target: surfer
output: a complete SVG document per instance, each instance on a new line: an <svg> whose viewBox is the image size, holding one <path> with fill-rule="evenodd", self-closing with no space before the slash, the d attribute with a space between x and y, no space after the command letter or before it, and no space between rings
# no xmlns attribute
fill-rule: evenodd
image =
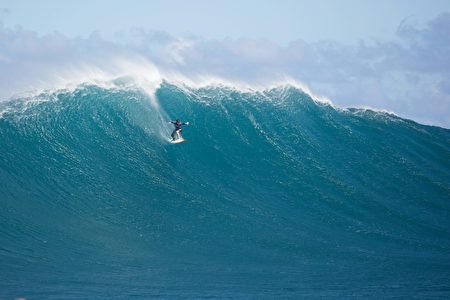
<svg viewBox="0 0 450 300"><path fill-rule="evenodd" d="M175 128L171 135L173 141L174 141L181 138L180 132L182 131L182 125L189 125L189 122L182 122L178 119L175 120L177 121L170 121L170 123L174 124Z"/></svg>

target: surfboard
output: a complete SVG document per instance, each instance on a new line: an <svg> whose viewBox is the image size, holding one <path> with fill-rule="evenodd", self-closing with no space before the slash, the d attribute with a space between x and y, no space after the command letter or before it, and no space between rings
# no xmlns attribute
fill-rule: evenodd
<svg viewBox="0 0 450 300"><path fill-rule="evenodd" d="M181 143L184 142L188 141L182 138L180 138L176 140L169 140L170 143L175 144Z"/></svg>

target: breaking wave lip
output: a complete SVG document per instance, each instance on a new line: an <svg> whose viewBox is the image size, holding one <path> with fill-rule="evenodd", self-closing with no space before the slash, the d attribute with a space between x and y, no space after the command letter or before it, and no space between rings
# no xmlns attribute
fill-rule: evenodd
<svg viewBox="0 0 450 300"><path fill-rule="evenodd" d="M11 97L6 101L0 102L0 118L14 109L7 102L21 101L25 103L33 104L49 101L60 93L70 93L83 88L91 86L99 87L105 90L140 90L146 94L150 102L154 108L161 110L156 94L157 90L165 83L174 86L188 94L194 94L200 89L223 89L235 91L241 93L253 93L264 96L264 93L276 89L286 90L293 89L305 94L314 102L318 105L323 105L328 106L340 112L355 114L367 112L372 112L398 118L399 119L404 119L393 111L366 106L341 107L336 105L328 98L316 95L311 92L307 85L295 80L291 79L284 81L275 81L264 85L260 84L255 85L244 82L235 82L215 77L201 77L198 82L180 75L175 76L167 78L161 76L155 77L151 80L141 77L140 79L133 75L127 75L111 78L93 78L87 81L79 82L68 82L61 87L57 87L39 90L18 93ZM165 112L161 112L165 117L169 115Z"/></svg>
<svg viewBox="0 0 450 300"><path fill-rule="evenodd" d="M372 112L381 113L394 116L396 117L400 117L399 115L394 112L390 110L376 108L369 106L364 105L362 106L358 106L358 105L356 106L343 108L343 110L348 110L346 111L354 110L359 112L359 111L363 112L368 111Z"/></svg>
<svg viewBox="0 0 450 300"><path fill-rule="evenodd" d="M159 103L155 95L162 83L166 82L179 88L188 93L204 88L223 88L248 93L260 93L277 88L294 88L303 92L319 105L327 105L337 110L347 112L358 112L371 111L403 118L394 111L362 105L350 106L339 106L326 96L317 95L304 83L291 77L286 76L280 80L266 81L262 83L255 83L239 80L228 79L218 76L207 74L198 74L188 76L177 71L161 69L146 58L137 55L115 57L107 62L99 62L95 64L81 63L77 65L72 65L62 70L50 72L47 81L39 80L38 84L7 96L0 104L11 100L26 99L26 101L42 101L42 95L50 95L64 91L74 91L82 86L93 85L106 89L139 89L145 92L148 96L152 105L158 107ZM11 107L5 106L0 109L0 118L9 111Z"/></svg>

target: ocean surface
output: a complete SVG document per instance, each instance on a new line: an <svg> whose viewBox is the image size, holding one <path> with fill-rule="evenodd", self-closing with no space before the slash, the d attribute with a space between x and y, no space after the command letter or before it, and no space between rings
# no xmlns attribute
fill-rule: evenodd
<svg viewBox="0 0 450 300"><path fill-rule="evenodd" d="M0 299L200 299L450 299L450 130L424 125L383 112L358 109L339 109L315 100L294 86L282 86L262 91L246 91L220 85L198 88L163 82L153 96L138 88L85 84L73 89L51 91L0 102ZM177 118L191 123L182 129L186 143L173 145L167 142L173 126L167 122Z"/></svg>

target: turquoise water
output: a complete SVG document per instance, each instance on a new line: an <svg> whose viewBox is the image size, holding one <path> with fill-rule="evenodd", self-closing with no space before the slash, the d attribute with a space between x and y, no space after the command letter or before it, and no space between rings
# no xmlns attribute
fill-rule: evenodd
<svg viewBox="0 0 450 300"><path fill-rule="evenodd" d="M423 125L388 114L367 110L341 110L316 102L295 87L282 87L260 92L241 92L227 87L181 88L166 82L155 92L159 107L139 89L112 88L84 85L72 91L59 91L1 103L0 134L0 299L70 299L225 298L258 299L301 298L312 299L387 298L448 299L450 295L450 130ZM177 117L192 123L182 131L187 143L173 145L167 142L171 127L166 122Z"/></svg>

